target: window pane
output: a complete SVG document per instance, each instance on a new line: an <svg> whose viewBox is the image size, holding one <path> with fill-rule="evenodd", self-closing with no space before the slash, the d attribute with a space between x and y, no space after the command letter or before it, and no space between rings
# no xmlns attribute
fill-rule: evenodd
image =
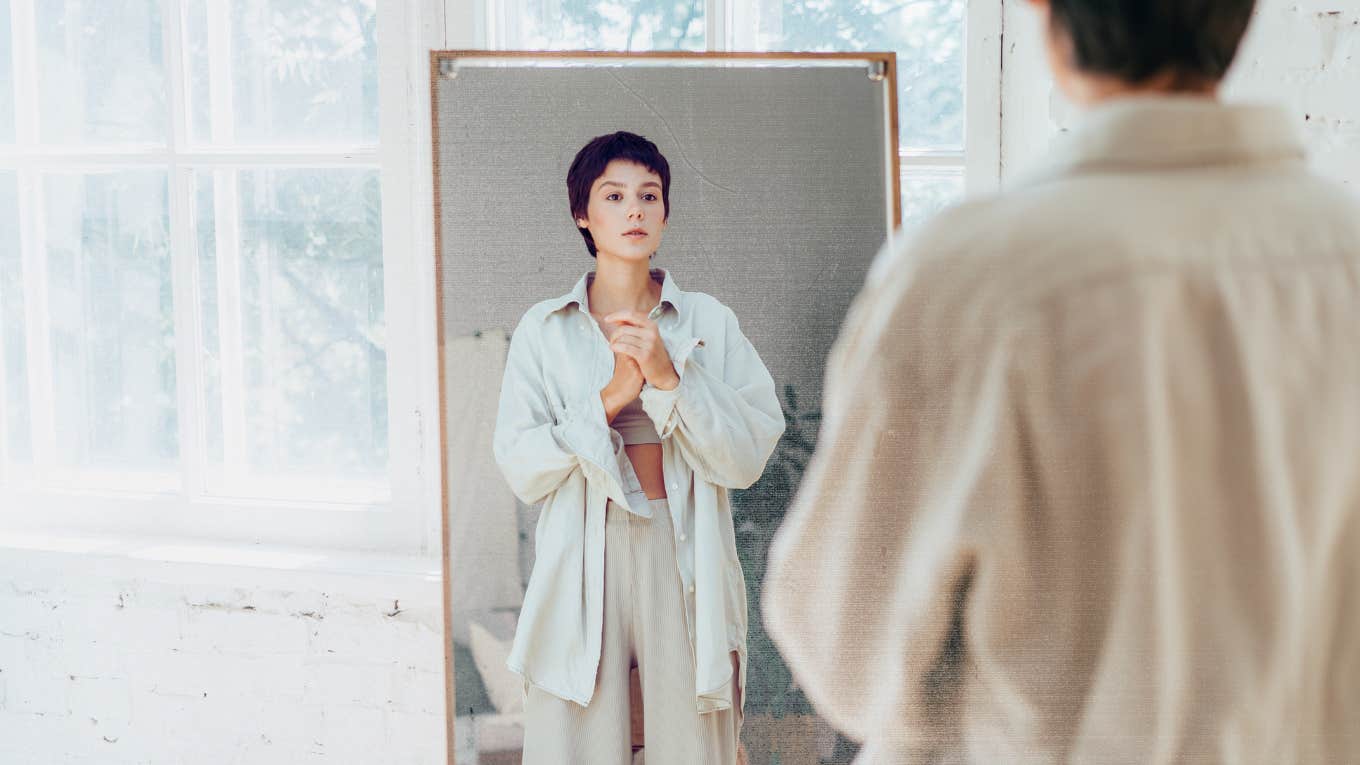
<svg viewBox="0 0 1360 765"><path fill-rule="evenodd" d="M896 51L900 140L901 148L963 150L963 50L966 3L961 0L749 0L734 7L738 11L734 31L738 50Z"/></svg>
<svg viewBox="0 0 1360 765"><path fill-rule="evenodd" d="M928 170L916 170L904 171L901 176L902 214L902 229L908 231L918 227L936 213L961 199L964 191L964 180L962 168L933 168Z"/></svg>
<svg viewBox="0 0 1360 765"><path fill-rule="evenodd" d="M17 208L16 178L14 172L0 172L0 348L4 348L0 360L0 379L3 383L4 396L0 403L0 421L4 426L0 438L4 438L10 462L31 462L29 405L26 354L23 281Z"/></svg>
<svg viewBox="0 0 1360 765"><path fill-rule="evenodd" d="M52 174L43 178L55 429L58 461L65 466L164 470L174 466L178 453L175 360L166 173L158 169L87 174Z"/></svg>
<svg viewBox="0 0 1360 765"><path fill-rule="evenodd" d="M676 49L702 51L705 47L705 27L704 0L517 0L506 0L505 10L510 48L545 50L583 49L636 51Z"/></svg>
<svg viewBox="0 0 1360 765"><path fill-rule="evenodd" d="M167 134L160 3L153 0L125 0L115 3L52 0L35 4L39 87L40 140L50 143L163 143Z"/></svg>
<svg viewBox="0 0 1360 765"><path fill-rule="evenodd" d="M12 29L9 0L0 0L0 143L13 143L15 139L15 120L12 43Z"/></svg>
<svg viewBox="0 0 1360 765"><path fill-rule="evenodd" d="M257 169L219 172L216 183L211 170L200 171L196 201L202 282L206 401L219 411L208 418L209 459L230 473L384 479L387 471L387 409L379 182L377 170L323 169ZM238 258L224 250L223 212L233 184L239 216Z"/></svg>
<svg viewBox="0 0 1360 765"><path fill-rule="evenodd" d="M194 140L203 142L260 144L377 143L379 125L376 0L242 0L231 4L219 20L206 0L192 0L186 8L190 114ZM212 109L218 109L233 134L212 133ZM215 78L220 83L215 100L212 87Z"/></svg>

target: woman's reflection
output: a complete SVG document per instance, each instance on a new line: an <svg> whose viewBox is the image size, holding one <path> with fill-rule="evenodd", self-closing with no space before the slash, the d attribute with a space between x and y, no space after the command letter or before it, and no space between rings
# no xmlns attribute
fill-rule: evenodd
<svg viewBox="0 0 1360 765"><path fill-rule="evenodd" d="M535 535L536 557L508 664L526 683L524 763L626 763L631 759L629 681L631 666L640 672L648 764L733 763L737 757L746 669L747 606L727 492L757 481L785 425L771 376L730 309L708 294L681 290L668 270L650 267L670 217L670 167L653 142L635 134L619 132L597 137L579 151L566 176L570 209L595 265L567 294L536 304L523 315L512 337L496 423L494 454L513 491L526 503L544 503Z"/></svg>

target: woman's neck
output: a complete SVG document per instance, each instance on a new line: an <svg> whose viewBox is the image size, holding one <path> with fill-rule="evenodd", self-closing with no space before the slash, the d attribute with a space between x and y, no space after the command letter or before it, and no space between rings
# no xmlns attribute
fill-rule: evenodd
<svg viewBox="0 0 1360 765"><path fill-rule="evenodd" d="M600 257L597 263L594 279L589 280L587 293L592 313L601 316L620 310L629 309L645 313L655 306L659 298L660 287L650 276L650 263L624 262Z"/></svg>

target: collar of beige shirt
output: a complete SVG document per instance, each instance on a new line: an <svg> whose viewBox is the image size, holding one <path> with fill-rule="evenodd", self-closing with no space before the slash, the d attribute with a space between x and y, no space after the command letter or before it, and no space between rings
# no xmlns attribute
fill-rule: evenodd
<svg viewBox="0 0 1360 765"><path fill-rule="evenodd" d="M1042 183L1076 173L1117 171L1270 161L1299 161L1306 155L1302 139L1286 111L1275 106L1256 104L1228 104L1203 96L1175 95L1141 95L1116 98L1085 111L1073 130L1057 135L1045 164L1021 178L1018 187Z"/></svg>

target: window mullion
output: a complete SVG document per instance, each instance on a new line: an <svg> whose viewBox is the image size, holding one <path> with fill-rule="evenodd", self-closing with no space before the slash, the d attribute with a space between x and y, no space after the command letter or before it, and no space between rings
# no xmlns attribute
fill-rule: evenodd
<svg viewBox="0 0 1360 765"><path fill-rule="evenodd" d="M32 447L34 462L39 478L52 470L55 459L55 433L48 298L44 214L41 177L36 170L23 170L18 173L18 198L25 301L25 323Z"/></svg>
<svg viewBox="0 0 1360 765"><path fill-rule="evenodd" d="M966 160L965 193L971 195L995 191L999 187L1001 163L1001 97L1003 26L1003 3L999 0L972 0L968 3L964 34L964 139Z"/></svg>
<svg viewBox="0 0 1360 765"><path fill-rule="evenodd" d="M482 4L486 11L486 25L485 29L487 48L493 50L505 49L511 39L518 39L512 35L509 26L513 21L523 10L523 0L484 0Z"/></svg>
<svg viewBox="0 0 1360 765"><path fill-rule="evenodd" d="M8 366L8 357L6 347L6 333L2 324L0 324L0 487L8 482L9 451L10 431L9 425ZM3 310L3 295L0 295L0 310Z"/></svg>
<svg viewBox="0 0 1360 765"><path fill-rule="evenodd" d="M24 296L25 352L29 394L31 451L36 475L29 477L38 480L51 468L54 457L54 428L50 344L50 328L47 311L47 279L45 249L42 233L41 176L37 170L20 166L16 173L17 210L20 230L20 261ZM33 0L11 0L11 21L17 148L21 154L38 143L39 113L37 73L36 24Z"/></svg>
<svg viewBox="0 0 1360 765"><path fill-rule="evenodd" d="M704 0L705 6L705 42L706 50L712 52L731 50L731 5L734 0ZM750 2L755 0L746 0Z"/></svg>
<svg viewBox="0 0 1360 765"><path fill-rule="evenodd" d="M198 261L196 250L192 169L183 165L179 154L187 140L188 107L185 71L187 64L183 54L184 26L181 16L181 3L174 0L166 4L163 16L164 66L168 80L167 114L169 138L167 176L170 221L172 301L177 398L178 450L182 487L191 497L201 494L204 484L204 454L202 393L203 387L199 348L201 335L198 319Z"/></svg>
<svg viewBox="0 0 1360 765"><path fill-rule="evenodd" d="M169 144L167 148L172 164L187 143L187 125L189 105L187 96L186 79L187 60L183 52L183 41L185 37L185 26L182 16L182 0L168 0L162 18L162 33L165 44L163 48L163 66L167 76L168 94L166 106L167 112Z"/></svg>
<svg viewBox="0 0 1360 765"><path fill-rule="evenodd" d="M243 323L242 319L238 172L232 168L216 168L214 172L214 195L215 245L217 268L218 333L220 349L221 421L222 425L224 467L231 468L244 463L245 432Z"/></svg>
<svg viewBox="0 0 1360 765"><path fill-rule="evenodd" d="M267 424L268 431L264 438L272 459L279 455L279 420L280 371L274 363L282 356L279 352L281 328L275 304L275 283L272 277L276 256L273 238L262 237L253 253L254 279L258 301L259 343L257 353L259 360L259 387L262 393L252 408L259 412L261 421ZM257 179L253 191L258 204L261 200L268 209L277 205L278 177L271 173ZM242 468L241 480L250 480L253 469L243 461L231 466Z"/></svg>
<svg viewBox="0 0 1360 765"><path fill-rule="evenodd" d="M393 523L404 525L423 553L439 551L440 488L439 407L434 258L415 256L433 252L432 191L429 88L410 86L428 83L428 49L440 46L447 29L441 0L427 0L426 4L385 8L379 18L379 50L390 55L379 57L380 127L380 171L382 210L383 281L387 374L388 467ZM486 47L469 38L459 47Z"/></svg>
<svg viewBox="0 0 1360 765"><path fill-rule="evenodd" d="M179 452L184 489L192 496L200 495L204 486L205 441L204 436L203 380L200 347L202 335L198 318L199 289L197 248L194 233L196 227L193 172L190 168L176 167L171 170L169 178L172 253L172 279L178 413Z"/></svg>
<svg viewBox="0 0 1360 765"><path fill-rule="evenodd" d="M221 424L223 443L223 472L219 491L245 478L235 470L245 463L246 426L241 253L240 244L239 167L218 167L213 170L215 241L217 276L218 332L220 363ZM216 148L235 146L235 126L230 6L227 0L206 0L206 22L208 37L210 122L211 143Z"/></svg>
<svg viewBox="0 0 1360 765"><path fill-rule="evenodd" d="M920 152L907 150L899 152L900 164L901 168L946 167L951 168L968 166L968 156L961 152Z"/></svg>

